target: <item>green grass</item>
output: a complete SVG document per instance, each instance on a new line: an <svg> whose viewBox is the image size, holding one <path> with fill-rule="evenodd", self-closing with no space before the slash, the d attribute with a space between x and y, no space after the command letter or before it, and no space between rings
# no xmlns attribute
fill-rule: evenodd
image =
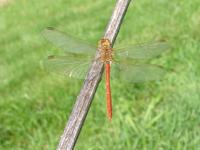
<svg viewBox="0 0 200 150"><path fill-rule="evenodd" d="M200 69L200 63L199 59L200 53L200 17L199 0L193 0L189 1L185 0L174 0L173 2L165 0L158 0L152 1L145 0L141 1L133 1L131 3L117 39L117 44L125 45L126 44L157 40L158 39L167 39L172 46L171 51L155 61L155 63L162 65L166 68L173 68L176 72L170 72L160 81L131 85L116 81L112 81L114 115L111 123L107 121L105 107L105 97L104 84L102 81L99 86L90 110L80 136L77 142L76 149L82 150L84 149L119 150L124 149L153 150L157 149L162 150L198 150L200 146ZM43 39L40 33L46 26L51 26L85 40L95 44L102 37L116 0L109 1L105 0L98 1L88 0L83 1L79 0L74 1L70 0L66 1L62 0L55 1L51 0L38 1L28 0L11 0L10 4L0 7L0 149L25 149L32 150L55 149L58 143L59 139L72 108L77 95L83 82L72 79L64 79L46 72L41 68L40 63L47 55L57 53L57 49Z"/></svg>

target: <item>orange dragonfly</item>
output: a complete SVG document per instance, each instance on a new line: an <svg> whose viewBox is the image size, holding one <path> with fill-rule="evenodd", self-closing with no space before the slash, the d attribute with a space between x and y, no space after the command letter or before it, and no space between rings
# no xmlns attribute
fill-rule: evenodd
<svg viewBox="0 0 200 150"><path fill-rule="evenodd" d="M66 56L58 56L52 55L45 59L44 64L45 68L61 73L67 76L81 79L85 78L89 65L91 61L94 56L96 48L98 48L100 55L99 61L101 61L104 65L105 70L106 88L106 92L107 114L110 121L112 118L112 102L110 82L110 77L120 77L123 81L127 81L132 83L137 82L156 80L162 78L166 71L160 67L155 65L143 63L137 63L141 61L141 60L150 59L159 55L169 49L169 45L165 41L161 41L143 44L135 45L131 45L121 49L116 49L114 51L109 40L107 39L101 39L98 44L98 47L93 46L86 43L80 40L74 38L56 30L50 27L43 31L43 34L46 39L51 42L56 46L64 50ZM112 63L112 69L110 72L111 65Z"/></svg>

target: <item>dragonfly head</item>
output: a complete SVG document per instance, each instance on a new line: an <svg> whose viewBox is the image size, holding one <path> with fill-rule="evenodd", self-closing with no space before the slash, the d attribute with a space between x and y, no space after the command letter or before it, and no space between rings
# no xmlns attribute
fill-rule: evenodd
<svg viewBox="0 0 200 150"><path fill-rule="evenodd" d="M110 43L109 39L104 38L100 40L98 44L99 44L99 48L104 49L110 49L111 47L111 41Z"/></svg>

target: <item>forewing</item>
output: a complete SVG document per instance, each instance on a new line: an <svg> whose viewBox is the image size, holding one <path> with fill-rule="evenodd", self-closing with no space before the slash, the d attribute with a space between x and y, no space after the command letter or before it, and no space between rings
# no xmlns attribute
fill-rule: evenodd
<svg viewBox="0 0 200 150"><path fill-rule="evenodd" d="M149 81L158 80L162 78L166 74L166 70L159 66L147 64L131 65L113 64L115 65L112 65L111 77L114 79L116 78L122 80L122 81L126 81L132 83L142 82Z"/></svg>
<svg viewBox="0 0 200 150"><path fill-rule="evenodd" d="M169 50L170 47L168 43L164 41L157 41L159 42L145 43L146 44L131 45L122 49L117 49L119 50L114 51L114 58L118 60L126 58L139 59L149 59L155 57L168 50Z"/></svg>
<svg viewBox="0 0 200 150"><path fill-rule="evenodd" d="M83 42L84 41L82 41L70 36L58 31L51 27L47 27L42 33L47 40L51 42L56 46L62 49L67 53L82 53L90 55L93 55L95 52L95 47Z"/></svg>
<svg viewBox="0 0 200 150"><path fill-rule="evenodd" d="M76 57L61 56L57 56L51 55L53 56L50 56L46 59L45 59L43 64L45 68L49 71L51 71L57 73L61 75L65 75L66 76L80 79L84 79L86 75L89 65L89 61L85 61L84 59L77 58L76 60Z"/></svg>

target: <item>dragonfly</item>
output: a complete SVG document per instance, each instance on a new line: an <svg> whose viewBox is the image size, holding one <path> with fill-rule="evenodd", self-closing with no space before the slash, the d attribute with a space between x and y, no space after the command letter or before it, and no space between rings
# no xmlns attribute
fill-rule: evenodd
<svg viewBox="0 0 200 150"><path fill-rule="evenodd" d="M153 58L158 56L169 49L169 44L165 41L158 41L135 45L129 45L122 48L113 48L111 43L108 39L104 38L100 39L97 46L92 45L57 30L51 27L47 27L43 32L43 36L49 41L57 47L62 49L65 55L51 55L47 57L44 61L44 65L48 70L60 73L66 76L80 79L84 79L87 73L88 67L95 54L97 48L100 56L97 60L104 64L105 75L106 101L107 115L109 120L113 119L112 118L112 102L111 91L110 78L112 79L116 77L121 79L122 81L126 81L130 83L142 82L147 81L158 80L162 78L167 71L160 66L151 64L145 63L145 60Z"/></svg>

